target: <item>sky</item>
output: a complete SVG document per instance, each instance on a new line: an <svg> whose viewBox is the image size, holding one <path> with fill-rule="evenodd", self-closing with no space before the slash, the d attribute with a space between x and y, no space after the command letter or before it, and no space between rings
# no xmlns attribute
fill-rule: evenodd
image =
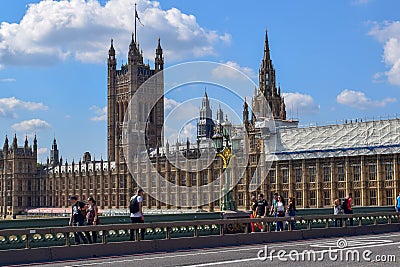
<svg viewBox="0 0 400 267"><path fill-rule="evenodd" d="M269 44L278 82L285 97L288 118L298 118L301 125L334 123L357 118L399 117L400 80L400 2L395 0L281 1L187 1L179 0L157 1L137 0L137 10L143 26L138 24L138 39L146 62L153 66L157 37L161 38L166 67L190 61L210 61L227 64L240 70L258 84L257 75L262 60L265 32L268 27ZM0 0L0 137L17 135L21 146L26 135L30 142L36 132L39 145L38 160L45 162L51 148L52 140L56 136L61 155L69 162L80 159L85 151L90 151L93 157L107 159L106 142L107 56L111 38L117 51L118 66L127 61L127 52L133 28L134 0L72 0L66 1L40 0ZM170 110L183 101L180 93L168 95L166 105ZM202 97L203 88L191 91L190 97ZM219 97L214 88L209 88L208 93L211 97ZM195 104L189 107L194 115L199 111ZM217 107L213 104L214 114Z"/></svg>

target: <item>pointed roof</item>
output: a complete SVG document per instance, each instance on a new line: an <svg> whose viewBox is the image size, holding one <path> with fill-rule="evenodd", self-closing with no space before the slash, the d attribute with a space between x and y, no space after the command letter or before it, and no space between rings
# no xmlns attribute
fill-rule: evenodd
<svg viewBox="0 0 400 267"><path fill-rule="evenodd" d="M111 45L109 51L109 56L115 56L115 50L113 44L113 39L111 39Z"/></svg>
<svg viewBox="0 0 400 267"><path fill-rule="evenodd" d="M158 37L158 45L156 51L157 54L162 54L162 48L160 42L160 37Z"/></svg>
<svg viewBox="0 0 400 267"><path fill-rule="evenodd" d="M13 147L17 147L17 139L16 132L13 139Z"/></svg>
<svg viewBox="0 0 400 267"><path fill-rule="evenodd" d="M270 52L268 36L268 29L266 28L265 38L264 49L264 55L263 60L265 61L269 61L270 59Z"/></svg>

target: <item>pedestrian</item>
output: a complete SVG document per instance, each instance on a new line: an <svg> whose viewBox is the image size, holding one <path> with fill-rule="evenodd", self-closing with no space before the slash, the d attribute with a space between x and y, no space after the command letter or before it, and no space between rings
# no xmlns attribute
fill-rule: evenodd
<svg viewBox="0 0 400 267"><path fill-rule="evenodd" d="M255 195L252 195L251 200L252 203L251 208L251 213L250 218L257 218L257 212L256 214L257 204L257 200ZM260 230L262 229L262 225L258 223L251 223L251 232L254 233L255 231L255 227L259 228Z"/></svg>
<svg viewBox="0 0 400 267"><path fill-rule="evenodd" d="M334 214L335 215L341 215L343 211L340 204L340 200L338 199L337 198L334 202L334 208L333 206ZM335 218L334 225L336 227L342 227L342 219L340 218Z"/></svg>
<svg viewBox="0 0 400 267"><path fill-rule="evenodd" d="M284 196L279 195L278 198L278 200L276 204L276 213L278 218L286 217L285 216L285 201L283 197ZM283 231L283 221L278 221L276 230L279 231Z"/></svg>
<svg viewBox="0 0 400 267"><path fill-rule="evenodd" d="M295 198L293 197L289 197L289 200L287 210L288 216L292 217L295 216L296 212ZM290 224L291 226L291 230L294 230L295 228L295 220L291 220Z"/></svg>
<svg viewBox="0 0 400 267"><path fill-rule="evenodd" d="M258 196L258 200L256 204L256 214L257 218L265 218L269 209L269 207L268 203L264 198L264 196L261 192ZM265 228L265 222L262 222L262 225L260 230L263 232Z"/></svg>
<svg viewBox="0 0 400 267"><path fill-rule="evenodd" d="M142 208L144 190L140 188L137 190L137 194L131 197L129 206L130 214L130 218L132 223L144 223L144 218ZM134 237L134 232L136 232L132 229L130 229L130 239L132 242L135 238ZM144 240L145 229L140 229L141 238L141 240Z"/></svg>
<svg viewBox="0 0 400 267"><path fill-rule="evenodd" d="M396 212L398 213L399 221L400 223L400 191L396 199Z"/></svg>
<svg viewBox="0 0 400 267"><path fill-rule="evenodd" d="M82 226L84 225L85 217L83 213L86 209L86 206L84 202L78 201L78 197L74 195L70 197L70 203L72 204L72 208L71 215L69 223L70 226ZM75 243L80 245L80 239L82 239L83 243L87 244L89 242L88 241L82 232L74 232Z"/></svg>
<svg viewBox="0 0 400 267"><path fill-rule="evenodd" d="M88 197L87 213L86 215L87 225L98 225L100 222L98 216L98 208L96 204L96 202L93 197ZM97 233L96 231L92 231L90 236L90 232L88 230L85 234L90 244L91 243L96 243L97 241Z"/></svg>
<svg viewBox="0 0 400 267"><path fill-rule="evenodd" d="M273 198L271 202L271 206L270 215L274 217L277 217L276 210L276 205L278 201L278 195L279 195L278 193L274 193L274 194Z"/></svg>
<svg viewBox="0 0 400 267"><path fill-rule="evenodd" d="M352 193L349 193L347 197L346 197L342 206L342 208L344 212L344 214L353 214L352 205ZM353 226L353 218L350 218L350 225Z"/></svg>

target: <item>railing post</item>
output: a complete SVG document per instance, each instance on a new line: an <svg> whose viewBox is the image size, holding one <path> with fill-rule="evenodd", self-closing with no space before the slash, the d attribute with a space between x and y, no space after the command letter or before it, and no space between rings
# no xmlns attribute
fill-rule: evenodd
<svg viewBox="0 0 400 267"><path fill-rule="evenodd" d="M347 222L347 218L343 218L342 221L342 227L345 228L347 227L347 223L345 222Z"/></svg>
<svg viewBox="0 0 400 267"><path fill-rule="evenodd" d="M70 232L66 232L65 234L66 242L66 246L70 246L71 245L70 240Z"/></svg>
<svg viewBox="0 0 400 267"><path fill-rule="evenodd" d="M102 243L105 244L107 243L106 235L108 235L106 233L108 232L106 230L102 230Z"/></svg>
<svg viewBox="0 0 400 267"><path fill-rule="evenodd" d="M249 230L249 226L251 226L251 222L250 224L246 223L245 225L244 223L245 227L244 233L247 234L249 233L248 228Z"/></svg>
<svg viewBox="0 0 400 267"><path fill-rule="evenodd" d="M138 233L142 230L136 229L135 230L135 241L139 242L140 240L140 234Z"/></svg>
<svg viewBox="0 0 400 267"><path fill-rule="evenodd" d="M377 217L376 216L372 217L374 218L374 225L377 225Z"/></svg>
<svg viewBox="0 0 400 267"><path fill-rule="evenodd" d="M220 236L224 236L224 232L225 224L220 224Z"/></svg>
<svg viewBox="0 0 400 267"><path fill-rule="evenodd" d="M391 224L392 222L392 218L389 214L388 219L388 224Z"/></svg>
<svg viewBox="0 0 400 267"><path fill-rule="evenodd" d="M165 229L166 235L166 239L170 239L171 238L170 235L170 230L171 228L170 227L166 227Z"/></svg>
<svg viewBox="0 0 400 267"><path fill-rule="evenodd" d="M30 236L28 232L26 235L26 249L30 249Z"/></svg>
<svg viewBox="0 0 400 267"><path fill-rule="evenodd" d="M195 225L194 228L194 237L198 237L198 225Z"/></svg>
<svg viewBox="0 0 400 267"><path fill-rule="evenodd" d="M267 222L266 225L267 230L266 228L267 233L268 232L271 232L271 222Z"/></svg>
<svg viewBox="0 0 400 267"><path fill-rule="evenodd" d="M325 228L329 228L329 219L327 219L329 218L325 219Z"/></svg>
<svg viewBox="0 0 400 267"><path fill-rule="evenodd" d="M311 220L307 220L307 230L311 230Z"/></svg>
<svg viewBox="0 0 400 267"><path fill-rule="evenodd" d="M358 226L362 226L362 217L359 217L359 221Z"/></svg>

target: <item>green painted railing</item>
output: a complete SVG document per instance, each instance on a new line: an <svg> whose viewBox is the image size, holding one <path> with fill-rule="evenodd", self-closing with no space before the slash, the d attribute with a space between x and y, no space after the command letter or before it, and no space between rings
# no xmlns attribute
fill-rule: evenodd
<svg viewBox="0 0 400 267"><path fill-rule="evenodd" d="M69 217L51 218L40 218L30 219L28 216L26 219L0 220L0 229L8 229L31 228L58 227L67 226L69 222ZM221 219L222 217L221 213L217 212L196 212L192 213L172 214L157 214L145 215L145 221L150 223L157 222L180 221L203 220L217 219ZM130 219L128 215L126 216L101 216L100 218L101 224L107 225L110 224L119 224L130 223Z"/></svg>
<svg viewBox="0 0 400 267"><path fill-rule="evenodd" d="M353 218L354 227L370 225L399 223L398 217L400 214L393 212L379 212L377 213L364 213L348 215L314 215L274 218L269 217L265 218L251 219L247 218L182 221L158 222L139 224L128 224L100 225L96 226L62 227L19 229L0 230L0 249L16 249L55 246L69 246L73 243L73 232L78 230L81 232L94 230L98 232L100 237L101 243L125 241L129 239L129 230L133 229L137 238L139 236L138 229L142 228L146 228L145 237L146 240L157 239L167 239L185 237L195 237L207 235L220 235L240 233L248 233L250 223L264 223L265 227L265 232L270 232L275 230L277 222L285 221L289 231L303 229L328 228L333 227L335 219L342 219L343 223L342 227L349 227L349 218ZM291 229L290 222L295 221L295 229Z"/></svg>

